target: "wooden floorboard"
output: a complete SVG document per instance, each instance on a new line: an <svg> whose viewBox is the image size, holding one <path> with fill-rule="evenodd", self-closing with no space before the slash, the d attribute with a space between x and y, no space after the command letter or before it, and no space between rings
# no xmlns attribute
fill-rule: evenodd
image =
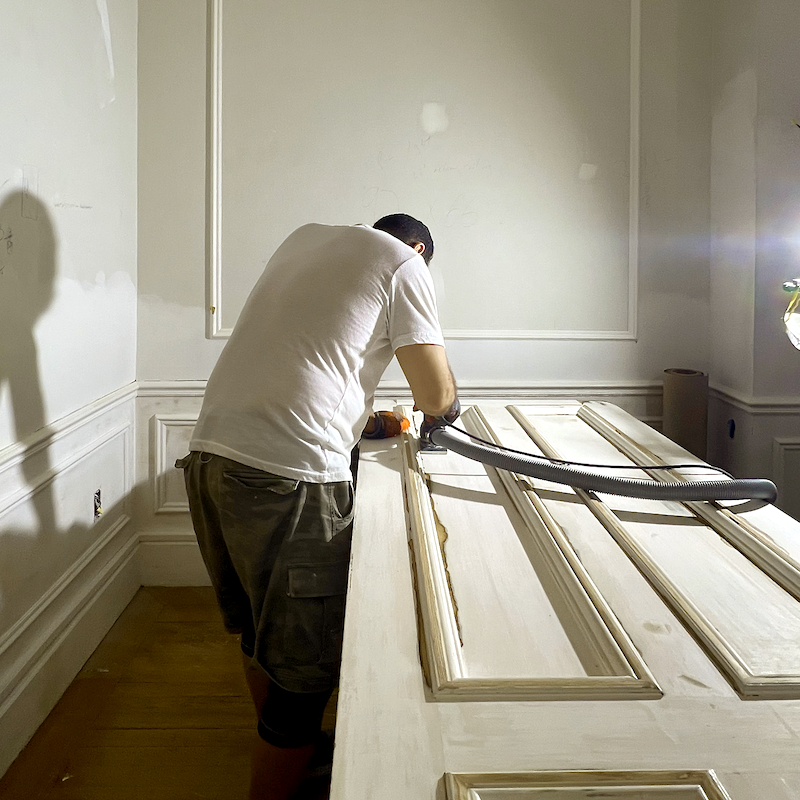
<svg viewBox="0 0 800 800"><path fill-rule="evenodd" d="M243 674L237 639L224 631L211 589L203 587L160 588L147 586L139 591L30 742L0 782L0 797L7 800L236 800L247 797L250 751L256 720ZM305 783L297 800L323 800L328 797L329 777ZM332 731L335 724L335 695L326 711L322 729Z"/></svg>

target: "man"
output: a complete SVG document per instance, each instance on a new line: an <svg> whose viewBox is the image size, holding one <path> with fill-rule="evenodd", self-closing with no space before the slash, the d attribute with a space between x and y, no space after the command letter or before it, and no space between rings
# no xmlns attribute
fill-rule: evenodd
<svg viewBox="0 0 800 800"><path fill-rule="evenodd" d="M373 227L305 225L290 235L274 254L252 292L210 378L187 458L182 459L194 528L228 631L240 634L246 676L260 724L251 762L250 800L291 798L311 759L325 706L338 680L353 510L350 453L370 417L374 390L394 353L409 382L417 407L430 417L457 414L456 387L447 362L428 265L434 251L429 229L410 216L399 214L380 219Z"/></svg>

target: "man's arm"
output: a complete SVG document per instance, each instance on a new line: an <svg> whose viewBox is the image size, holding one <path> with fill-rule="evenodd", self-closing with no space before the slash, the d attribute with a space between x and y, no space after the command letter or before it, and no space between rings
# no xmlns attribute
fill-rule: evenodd
<svg viewBox="0 0 800 800"><path fill-rule="evenodd" d="M457 391L455 382L447 360L445 348L436 344L413 344L398 348L395 354L411 389L416 407L425 414L437 418L447 413L457 398Z"/></svg>

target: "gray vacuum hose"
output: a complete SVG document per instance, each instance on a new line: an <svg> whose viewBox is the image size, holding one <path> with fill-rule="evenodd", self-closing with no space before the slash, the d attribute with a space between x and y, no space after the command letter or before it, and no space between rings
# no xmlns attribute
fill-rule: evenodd
<svg viewBox="0 0 800 800"><path fill-rule="evenodd" d="M773 503L777 497L777 487L768 479L745 479L706 481L688 481L676 483L662 483L654 481L613 477L570 466L555 464L539 458L504 452L472 442L463 435L447 427L438 427L429 432L430 439L433 443L476 461L505 470L590 491L644 499L682 501L742 500L758 499Z"/></svg>

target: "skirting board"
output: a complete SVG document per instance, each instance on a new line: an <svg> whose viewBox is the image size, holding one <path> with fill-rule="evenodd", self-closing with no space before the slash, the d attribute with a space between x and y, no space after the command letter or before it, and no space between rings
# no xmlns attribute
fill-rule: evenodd
<svg viewBox="0 0 800 800"><path fill-rule="evenodd" d="M140 532L137 559L140 581L143 586L208 586L210 582L195 538L187 515L186 532Z"/></svg>
<svg viewBox="0 0 800 800"><path fill-rule="evenodd" d="M26 639L26 645L20 658L24 663L13 663L7 671L13 674L13 681L0 687L4 696L0 711L0 776L5 772L45 719L91 654L141 586L136 561L137 542L127 518L123 518L109 538L124 542L115 553L95 571L88 562L85 569L78 571L43 603L38 613L28 616L26 628L16 632L15 640ZM106 548L102 545L94 550L95 557L99 559Z"/></svg>

